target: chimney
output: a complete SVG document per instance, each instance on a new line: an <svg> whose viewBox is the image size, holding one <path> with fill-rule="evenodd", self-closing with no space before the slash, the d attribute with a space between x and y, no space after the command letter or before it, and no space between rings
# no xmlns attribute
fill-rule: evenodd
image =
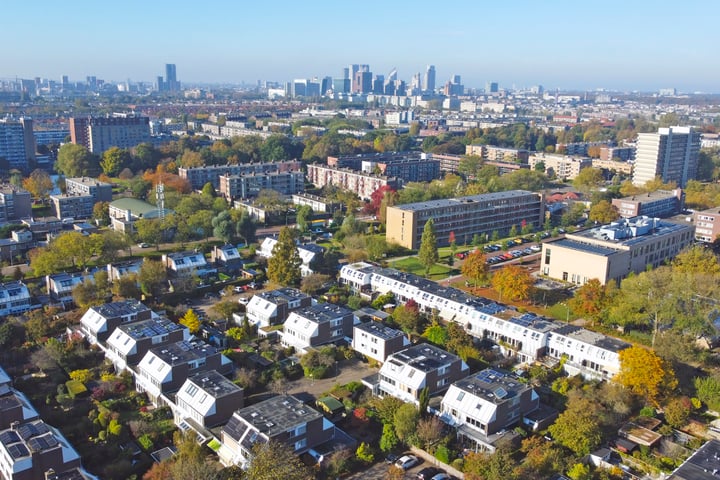
<svg viewBox="0 0 720 480"><path fill-rule="evenodd" d="M15 421L10 424L10 426L11 430L16 431L18 428L20 424L20 422L19 421Z"/></svg>
<svg viewBox="0 0 720 480"><path fill-rule="evenodd" d="M44 473L45 480L56 480L59 478L57 474L55 473L54 469L50 468Z"/></svg>

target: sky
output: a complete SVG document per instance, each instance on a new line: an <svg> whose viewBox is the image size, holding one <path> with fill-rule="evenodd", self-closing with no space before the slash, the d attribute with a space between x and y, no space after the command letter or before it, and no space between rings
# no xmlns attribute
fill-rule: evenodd
<svg viewBox="0 0 720 480"><path fill-rule="evenodd" d="M436 65L436 84L443 85L453 74L460 74L466 87L483 87L487 81L497 81L502 88L543 86L547 89L596 89L653 91L661 88L720 93L720 62L717 57L720 4L719 0L651 1L516 0L511 2L474 0L436 1L368 0L364 2L315 0L293 1L214 0L209 2L178 0L126 0L119 2L88 0L36 0L31 3L5 1L0 8L0 78L59 78L67 74L71 81L80 81L90 74L108 81L152 81L164 72L165 63L176 63L178 79L184 83L254 83L260 80L285 82L294 78L339 77L348 64L369 64L373 73L386 75L396 66L400 78L409 82L415 72L424 72L427 64Z"/></svg>

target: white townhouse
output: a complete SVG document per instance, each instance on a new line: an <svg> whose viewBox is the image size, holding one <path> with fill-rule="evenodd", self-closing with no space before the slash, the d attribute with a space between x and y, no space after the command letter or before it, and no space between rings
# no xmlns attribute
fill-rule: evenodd
<svg viewBox="0 0 720 480"><path fill-rule="evenodd" d="M175 396L176 403L173 409L175 423L182 430L198 426L207 429L226 423L235 411L243 407L244 401L244 390L216 371L211 370L198 373L187 378Z"/></svg>
<svg viewBox="0 0 720 480"><path fill-rule="evenodd" d="M103 349L105 341L113 330L120 325L147 319L158 316L142 303L133 299L108 303L103 305L90 307L81 318L80 323L80 330L83 334L90 344L99 344Z"/></svg>
<svg viewBox="0 0 720 480"><path fill-rule="evenodd" d="M298 244L296 247L299 255L302 261L301 267L301 275L304 277L314 273L314 272L311 266L313 262L323 256L325 251L323 247L316 244L307 243L309 244ZM258 255L265 258L272 258L272 250L279 240L275 237L266 237L261 244L260 248L257 252Z"/></svg>
<svg viewBox="0 0 720 480"><path fill-rule="evenodd" d="M356 352L376 361L381 363L385 362L388 356L392 354L405 349L410 345L410 341L403 331L388 326L376 321L371 321L354 325L352 347Z"/></svg>
<svg viewBox="0 0 720 480"><path fill-rule="evenodd" d="M284 346L291 346L300 352L304 352L311 348L349 338L352 334L353 324L354 319L352 310L344 306L328 303L323 303L293 311L284 323L281 341Z"/></svg>
<svg viewBox="0 0 720 480"><path fill-rule="evenodd" d="M301 308L308 307L314 304L314 300L308 295L296 289L288 287L284 287L278 289L259 293L253 296L248 303L246 307L246 313L249 323L261 327L282 324L291 312Z"/></svg>
<svg viewBox="0 0 720 480"><path fill-rule="evenodd" d="M41 305L33 306L31 296L29 290L25 284L20 281L15 282L0 283L0 317L22 313L35 308L39 308Z"/></svg>

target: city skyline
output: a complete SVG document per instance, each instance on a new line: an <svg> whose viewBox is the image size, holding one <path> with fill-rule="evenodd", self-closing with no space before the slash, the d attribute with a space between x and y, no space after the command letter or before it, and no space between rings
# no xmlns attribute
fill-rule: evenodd
<svg viewBox="0 0 720 480"><path fill-rule="evenodd" d="M184 1L168 6L131 0L111 11L102 4L81 0L70 10L62 3L38 0L40 15L32 16L32 22L3 22L7 38L23 38L5 51L0 78L31 78L38 76L59 80L65 74L73 81L82 81L90 74L109 81L154 81L168 63L177 65L177 78L183 83L254 83L258 80L286 82L295 78L340 77L347 64L369 64L373 74L386 75L396 67L399 77L408 81L417 73L424 75L426 65L436 65L436 85L442 85L453 75L461 75L466 87L481 88L489 81L496 81L504 88L523 88L541 84L550 89L656 90L662 88L719 93L720 67L713 61L714 20L720 13L720 4L692 2L681 9L667 1L655 2L652 6L608 1L601 9L560 0L549 6L521 0L512 9L496 4L461 2L452 11L409 4L388 4L352 9L322 0L305 9L281 0L269 8L255 4L241 5L225 0L215 2L212 11ZM29 18L20 3L3 5L4 18Z"/></svg>

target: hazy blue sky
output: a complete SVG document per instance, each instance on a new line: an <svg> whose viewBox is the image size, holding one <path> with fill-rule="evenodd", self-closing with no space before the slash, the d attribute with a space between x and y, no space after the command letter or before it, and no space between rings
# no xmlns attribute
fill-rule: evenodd
<svg viewBox="0 0 720 480"><path fill-rule="evenodd" d="M507 87L541 84L548 88L598 88L651 90L672 86L684 91L720 92L720 62L718 58L720 1L650 1L516 0L512 2L472 0L404 2L391 0L356 2L344 0L267 1L237 0L194 1L136 0L112 1L86 0L36 0L32 2L4 1L0 7L0 78L41 76L58 79L65 73L72 80L81 80L90 74L108 80L152 81L164 72L164 63L176 63L178 79L184 82L254 82L259 79L283 81L303 77L340 76L343 67L351 63L368 63L374 73L386 74L395 66L401 78L409 81L414 72L423 71L428 63L436 66L438 84L442 84L453 74L460 74L466 86L479 87L491 79Z"/></svg>

